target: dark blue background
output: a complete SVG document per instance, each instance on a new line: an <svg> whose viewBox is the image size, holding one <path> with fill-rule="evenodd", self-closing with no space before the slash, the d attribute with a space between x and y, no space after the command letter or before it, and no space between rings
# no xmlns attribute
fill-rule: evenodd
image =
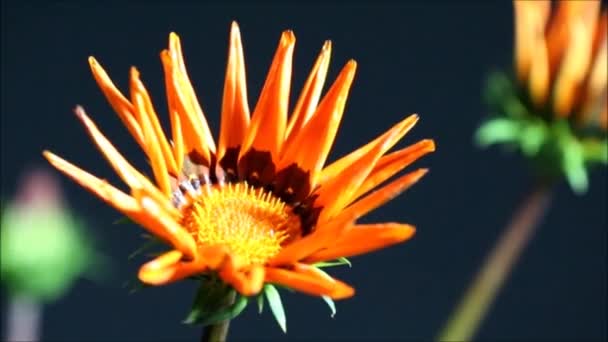
<svg viewBox="0 0 608 342"><path fill-rule="evenodd" d="M133 5L79 5L75 2L49 5L3 4L2 25L1 197L13 196L17 176L28 167L45 164L40 151L49 149L115 184L120 184L71 112L75 104L82 104L110 139L138 166L145 167L143 156L103 97L90 74L86 60L89 55L95 55L121 89L126 90L129 66L136 65L166 123L164 88L159 53L167 44L169 31L180 33L190 74L212 128L217 132L230 21L238 20L242 32L250 92L249 99L253 107L282 30L293 29L296 35L293 93L299 90L325 38L334 41L329 80L333 80L347 60L354 57L360 66L331 158L342 155L372 138L409 113L418 112L422 119L400 146L428 137L435 139L439 150L413 167L430 167L431 172L411 190L367 217L364 221L404 221L418 226L416 237L408 243L355 259L353 268L336 269L334 275L356 286L357 296L338 303L338 315L332 319L322 300L299 294L285 294L289 335L283 335L268 312L259 317L253 304L233 323L230 337L275 339L300 338L375 338L429 339L435 336L531 183L524 163L518 156L505 154L499 149L479 150L472 144L472 133L487 112L480 95L485 75L492 69L511 66L512 46L512 5L506 1L494 4L450 2L426 4L388 5L323 5L297 6L264 4L214 5L175 4ZM586 196L574 196L564 183L558 187L552 208L497 301L479 336L485 338L606 338L606 172L598 169L592 176L592 187ZM120 215L64 177L62 181L74 210L87 219L102 251L111 257L115 272L104 284L79 281L70 294L45 310L44 337L53 340L109 340L196 339L200 330L180 324L193 297L194 283L149 289L130 296L121 284L132 277L143 260L127 261L127 255L141 243L139 227L111 224Z"/></svg>

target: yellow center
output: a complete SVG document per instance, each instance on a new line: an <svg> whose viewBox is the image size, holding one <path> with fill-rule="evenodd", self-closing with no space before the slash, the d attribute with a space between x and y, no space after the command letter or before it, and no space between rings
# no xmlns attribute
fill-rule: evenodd
<svg viewBox="0 0 608 342"><path fill-rule="evenodd" d="M256 263L264 263L280 251L282 243L298 234L300 230L300 218L293 212L291 208L271 193L260 188L254 188L246 183L238 183L208 188L207 192L203 186L201 195L194 199L192 205L185 208L183 224L194 236L199 245L224 245L234 254L242 258L247 264Z"/></svg>

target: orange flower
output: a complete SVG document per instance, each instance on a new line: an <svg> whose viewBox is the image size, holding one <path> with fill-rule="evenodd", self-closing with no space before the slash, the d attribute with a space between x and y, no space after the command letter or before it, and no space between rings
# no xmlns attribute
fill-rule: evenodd
<svg viewBox="0 0 608 342"><path fill-rule="evenodd" d="M515 15L515 59L517 75L522 84L527 85L532 100L536 106L545 107L560 117L573 117L580 124L599 123L604 129L608 129L607 82L608 37L607 32L608 15L606 11L600 14L600 0L588 0L586 1L556 1L555 10L551 9L551 1L514 1Z"/></svg>
<svg viewBox="0 0 608 342"><path fill-rule="evenodd" d="M425 169L416 170L389 181L398 172L423 155L434 150L433 140L425 140L397 151L386 154L418 120L416 114L408 117L368 144L324 167L338 128L356 68L354 60L348 62L324 97L320 97L330 58L331 42L325 43L289 119L288 112L292 57L295 39L291 30L283 33L258 102L250 117L247 95L243 54L238 26L232 23L219 138L216 146L187 74L178 35L171 33L168 48L160 53L164 69L171 127L171 141L165 136L148 93L134 67L130 71L130 100L122 95L96 60L91 57L89 61L94 77L109 101L148 158L154 175L154 182L135 169L115 148L79 106L75 112L100 150L131 190L129 195L46 150L43 154L54 166L171 246L170 250L142 266L139 272L140 281L154 285L166 284L194 275L213 271L243 295L257 294L265 282L279 284L313 295L325 295L337 299L353 296L353 288L328 276L313 266L317 262L361 254L406 240L414 234L413 226L397 223L357 224L356 220L406 189L426 173Z"/></svg>

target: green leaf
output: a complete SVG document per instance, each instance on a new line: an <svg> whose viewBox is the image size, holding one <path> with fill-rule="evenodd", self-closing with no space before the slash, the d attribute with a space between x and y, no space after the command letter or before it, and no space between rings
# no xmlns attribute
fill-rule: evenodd
<svg viewBox="0 0 608 342"><path fill-rule="evenodd" d="M286 323L286 318L282 302L280 296L279 292L277 290L273 285L268 284L264 286L264 293L267 299L271 310L277 322L285 334L287 332Z"/></svg>
<svg viewBox="0 0 608 342"><path fill-rule="evenodd" d="M140 281L138 281L140 280L136 278L133 280L127 280L123 285L124 288L128 288L128 294L132 294L146 288L151 287L151 285L146 284Z"/></svg>
<svg viewBox="0 0 608 342"><path fill-rule="evenodd" d="M341 257L335 260L322 262L315 263L313 266L318 268L329 267L345 265L347 265L352 268L352 264L347 258L343 257Z"/></svg>
<svg viewBox="0 0 608 342"><path fill-rule="evenodd" d="M215 279L202 281L190 312L183 323L190 324L201 324L203 326L234 318L242 312L248 303L248 298L237 294L235 290L228 287L220 281ZM236 296L236 301L232 301Z"/></svg>
<svg viewBox="0 0 608 342"><path fill-rule="evenodd" d="M563 166L566 178L571 187L576 193L581 194L585 193L588 187L588 178L585 165L583 150L577 141L572 141L562 145L563 153Z"/></svg>
<svg viewBox="0 0 608 342"><path fill-rule="evenodd" d="M264 305L264 297L263 293L259 293L257 297L256 299L257 299L258 312L260 315L263 311Z"/></svg>
<svg viewBox="0 0 608 342"><path fill-rule="evenodd" d="M516 142L519 138L520 128L520 124L513 119L505 118L495 118L483 123L478 129L475 134L475 139L478 144L483 147L498 143L511 142Z"/></svg>
<svg viewBox="0 0 608 342"><path fill-rule="evenodd" d="M334 301L329 297L327 296L322 296L322 298L326 303L329 307L331 311L331 316L333 319L336 313L336 309Z"/></svg>
<svg viewBox="0 0 608 342"><path fill-rule="evenodd" d="M133 252L128 256L128 260L130 260L155 246L161 245L163 244L160 240L154 239L149 239L149 241L147 241L139 248Z"/></svg>

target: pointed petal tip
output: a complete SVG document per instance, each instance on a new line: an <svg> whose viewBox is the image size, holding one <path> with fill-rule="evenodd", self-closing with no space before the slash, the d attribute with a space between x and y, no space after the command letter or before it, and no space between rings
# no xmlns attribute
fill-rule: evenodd
<svg viewBox="0 0 608 342"><path fill-rule="evenodd" d="M430 170L427 168L421 168L410 173L413 174L412 184L416 183L426 175Z"/></svg>
<svg viewBox="0 0 608 342"><path fill-rule="evenodd" d="M239 30L239 26L236 20L233 20L231 23L231 31L235 31L238 32Z"/></svg>
<svg viewBox="0 0 608 342"><path fill-rule="evenodd" d="M322 52L326 52L331 50L332 46L332 41L330 40L326 40L323 45L322 48Z"/></svg>
<svg viewBox="0 0 608 342"><path fill-rule="evenodd" d="M48 150L43 150L42 153L43 157L52 164L55 159L57 156L53 153Z"/></svg>
<svg viewBox="0 0 608 342"><path fill-rule="evenodd" d="M420 118L419 115L414 113L408 116L400 122L395 126L393 127L400 127L394 132L397 134L403 130L403 131L407 132L411 129L416 125Z"/></svg>
<svg viewBox="0 0 608 342"><path fill-rule="evenodd" d="M135 79L139 78L140 73L139 73L138 69L134 66L131 66L130 69L130 74L131 78L135 78Z"/></svg>
<svg viewBox="0 0 608 342"><path fill-rule="evenodd" d="M62 158L52 152L48 150L44 150L42 153L43 157L52 165L56 167L58 167L57 165L64 161Z"/></svg>
<svg viewBox="0 0 608 342"><path fill-rule="evenodd" d="M354 69L355 71L357 67L357 63L356 60L352 59L350 59L347 63L346 67L350 69L354 72Z"/></svg>
<svg viewBox="0 0 608 342"><path fill-rule="evenodd" d="M99 66L99 64L94 56L89 56L87 59L89 64L91 67L95 67Z"/></svg>
<svg viewBox="0 0 608 342"><path fill-rule="evenodd" d="M233 21L231 25L230 34L230 45L232 46L235 44L240 44L241 39L240 30L238 25L236 21Z"/></svg>
<svg viewBox="0 0 608 342"><path fill-rule="evenodd" d="M404 225L400 235L399 237L401 241L404 241L409 239L413 237L416 233L416 227L409 225Z"/></svg>
<svg viewBox="0 0 608 342"><path fill-rule="evenodd" d="M342 283L340 286L336 286L336 287L329 296L333 299L337 300L346 299L354 296L355 294L355 289L352 287L346 284Z"/></svg>
<svg viewBox="0 0 608 342"><path fill-rule="evenodd" d="M295 36L294 32L291 30L286 30L282 33L280 40L282 45L291 45L295 44L296 37Z"/></svg>
<svg viewBox="0 0 608 342"><path fill-rule="evenodd" d="M176 48L180 46L180 39L178 34L174 32L170 32L169 37L169 45L171 50Z"/></svg>
<svg viewBox="0 0 608 342"><path fill-rule="evenodd" d="M73 110L78 119L79 119L82 121L87 119L88 118L86 113L84 109L81 105L76 105L76 106Z"/></svg>

